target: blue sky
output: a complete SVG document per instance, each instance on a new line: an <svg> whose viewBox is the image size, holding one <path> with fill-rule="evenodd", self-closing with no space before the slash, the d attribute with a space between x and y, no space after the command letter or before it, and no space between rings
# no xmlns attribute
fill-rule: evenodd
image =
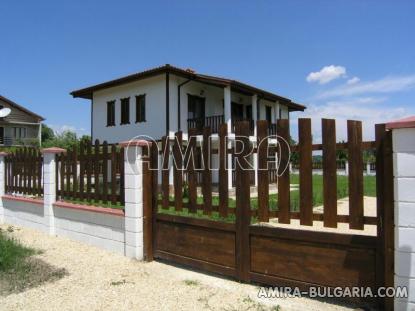
<svg viewBox="0 0 415 311"><path fill-rule="evenodd" d="M57 129L72 128L81 134L89 134L90 110L89 101L71 98L69 91L166 63L182 67L190 67L199 72L233 78L264 88L305 104L310 108L300 116L313 118L314 138L319 140L320 117L331 117L339 119L339 139L344 137L344 119L359 119L364 121L365 137L373 137L373 123L387 121L415 113L415 1L169 1L23 1L5 1L0 2L0 39L0 93L47 118L46 123Z"/></svg>

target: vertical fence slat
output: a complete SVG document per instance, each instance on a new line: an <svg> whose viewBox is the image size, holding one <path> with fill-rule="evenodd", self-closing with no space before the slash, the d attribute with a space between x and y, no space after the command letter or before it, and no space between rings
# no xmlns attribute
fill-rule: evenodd
<svg viewBox="0 0 415 311"><path fill-rule="evenodd" d="M65 159L66 159L65 163L66 177L66 195L69 197L71 194L71 187L70 189L71 183L71 176L70 172L71 168L71 164L72 152L74 151L71 151L67 153Z"/></svg>
<svg viewBox="0 0 415 311"><path fill-rule="evenodd" d="M72 182L73 186L72 191L72 196L75 200L78 196L78 181L77 170L78 158L78 154L77 145L74 145L73 149L72 162Z"/></svg>
<svg viewBox="0 0 415 311"><path fill-rule="evenodd" d="M299 163L300 167L299 174L300 186L299 184L300 196L300 224L302 225L313 226L313 198L312 175L312 147L311 124L311 119L298 119L299 133Z"/></svg>
<svg viewBox="0 0 415 311"><path fill-rule="evenodd" d="M175 133L175 139L173 147L174 167L173 166L174 182L174 193L175 211L182 211L183 199L183 162L181 148L182 150L182 132L180 131Z"/></svg>
<svg viewBox="0 0 415 311"><path fill-rule="evenodd" d="M362 126L360 121L347 120L348 140L348 151L349 173L349 205L350 221L349 225L350 229L358 229L360 230L364 228L363 207L363 170L362 147Z"/></svg>
<svg viewBox="0 0 415 311"><path fill-rule="evenodd" d="M168 209L169 207L169 137L165 135L162 139L162 148L163 152L162 161L162 208L164 209Z"/></svg>
<svg viewBox="0 0 415 311"><path fill-rule="evenodd" d="M249 170L249 165L245 158L249 151L249 124L246 120L240 122L236 122L235 133L238 138L235 145L235 151L237 152L236 159L236 220L235 224L236 230L236 263L238 279L242 281L249 281L250 261L249 238L249 228L251 216L250 213L250 195Z"/></svg>
<svg viewBox="0 0 415 311"><path fill-rule="evenodd" d="M82 200L84 200L84 192L85 182L84 178L85 162L85 145L82 141L80 144L79 162L80 162L79 182L79 198Z"/></svg>
<svg viewBox="0 0 415 311"><path fill-rule="evenodd" d="M28 151L27 147L25 147L23 148L22 161L22 165L23 173L22 171L23 185L23 193L26 194L28 193L28 183L27 185L28 179L28 164L26 160L28 156Z"/></svg>
<svg viewBox="0 0 415 311"><path fill-rule="evenodd" d="M90 202L91 200L91 185L92 165L93 163L92 158L92 142L88 141L87 146L87 154L86 165L87 185L87 201Z"/></svg>
<svg viewBox="0 0 415 311"><path fill-rule="evenodd" d="M94 200L99 202L100 198L100 188L99 184L100 166L100 151L99 140L97 139L95 140L94 151L94 161L93 165L94 169Z"/></svg>
<svg viewBox="0 0 415 311"><path fill-rule="evenodd" d="M289 141L289 121L286 119L277 119L277 129L278 141L281 147L278 155L280 158L279 162L280 164L279 168L278 189L278 221L281 223L290 223L290 179L288 166L289 156L289 150L287 144Z"/></svg>
<svg viewBox="0 0 415 311"><path fill-rule="evenodd" d="M116 161L116 147L117 146L113 145L111 147L111 167L115 169L111 169L111 203L114 204L116 203L117 199L117 190L116 171L117 164Z"/></svg>
<svg viewBox="0 0 415 311"><path fill-rule="evenodd" d="M224 123L219 125L219 212L220 216L225 217L228 215L228 186L227 163L228 151L227 140L227 125L228 124Z"/></svg>
<svg viewBox="0 0 415 311"><path fill-rule="evenodd" d="M264 120L259 120L261 121L257 121L257 162L258 172L257 170L258 178L258 215L259 221L264 222L269 222L269 189L268 166L268 137L268 122Z"/></svg>
<svg viewBox="0 0 415 311"><path fill-rule="evenodd" d="M60 158L60 200L61 198L62 200L65 195L65 186L64 188L65 182L65 154L63 153L61 153Z"/></svg>
<svg viewBox="0 0 415 311"><path fill-rule="evenodd" d="M196 138L197 130L194 128L189 129L189 143L188 148L189 156L185 164L187 164L187 176L188 180L189 200L189 210L191 213L195 213L197 209L197 178L195 170L195 166Z"/></svg>
<svg viewBox="0 0 415 311"><path fill-rule="evenodd" d="M203 181L202 185L203 201L203 206L204 214L210 214L212 209L212 176L210 168L211 168L210 141L209 143L211 132L211 128L206 126L203 130L202 154L203 156L203 171L202 175Z"/></svg>
<svg viewBox="0 0 415 311"><path fill-rule="evenodd" d="M331 119L322 119L322 124L323 164L323 199L324 227L337 228L337 174L336 151L336 127L335 120Z"/></svg>
<svg viewBox="0 0 415 311"><path fill-rule="evenodd" d="M121 205L124 205L125 203L125 188L124 190L125 178L124 155L124 147L121 147L119 153L120 151L120 157L119 155L120 161L119 160L120 182L120 201ZM152 189L158 189L156 188L158 187L154 188ZM156 182L157 184L157 180L156 178Z"/></svg>
<svg viewBox="0 0 415 311"><path fill-rule="evenodd" d="M104 141L103 144L102 160L103 180L103 189L102 196L101 198L104 204L106 204L108 199L108 146L107 141ZM111 162L111 171L115 168Z"/></svg>

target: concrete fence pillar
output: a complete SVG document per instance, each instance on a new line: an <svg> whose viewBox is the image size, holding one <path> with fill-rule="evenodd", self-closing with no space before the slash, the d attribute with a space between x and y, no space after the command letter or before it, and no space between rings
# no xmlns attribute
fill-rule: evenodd
<svg viewBox="0 0 415 311"><path fill-rule="evenodd" d="M3 224L4 222L4 213L3 202L1 198L5 193L5 158L7 155L8 154L4 152L0 152L0 224Z"/></svg>
<svg viewBox="0 0 415 311"><path fill-rule="evenodd" d="M346 176L349 175L349 164L347 160L345 163L345 174Z"/></svg>
<svg viewBox="0 0 415 311"><path fill-rule="evenodd" d="M394 204L395 212L394 218L395 225L394 229L395 233L395 286L406 286L408 289L409 298L395 298L395 310L415 310L415 190L415 117L392 122L387 124L387 128L392 130L394 184L394 194L395 200Z"/></svg>
<svg viewBox="0 0 415 311"><path fill-rule="evenodd" d="M144 146L145 148L151 143L141 140L125 142L119 144L124 147L124 163L125 179L124 183L125 187L125 255L128 257L143 260L143 206L143 167L142 158Z"/></svg>
<svg viewBox="0 0 415 311"><path fill-rule="evenodd" d="M55 235L55 219L54 214L53 205L56 201L56 154L58 154L67 151L61 148L51 147L53 148L46 148L41 150L43 157L43 186L44 194L43 192L44 206L44 218L46 230L50 235Z"/></svg>

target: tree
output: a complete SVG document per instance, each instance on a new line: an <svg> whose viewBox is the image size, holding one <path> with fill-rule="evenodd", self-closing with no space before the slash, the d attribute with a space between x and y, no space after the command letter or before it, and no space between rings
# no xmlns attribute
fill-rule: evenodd
<svg viewBox="0 0 415 311"><path fill-rule="evenodd" d="M41 133L41 141L44 142L45 142L54 138L55 136L54 131L49 127L45 124L42 124Z"/></svg>

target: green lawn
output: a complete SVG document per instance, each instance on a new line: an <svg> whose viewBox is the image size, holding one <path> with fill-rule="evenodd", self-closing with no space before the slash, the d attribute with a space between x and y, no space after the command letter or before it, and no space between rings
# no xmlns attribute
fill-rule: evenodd
<svg viewBox="0 0 415 311"><path fill-rule="evenodd" d="M197 214L189 214L187 209L185 208L180 212L176 212L173 207L169 208L168 210L164 210L159 207L159 212L175 215L188 216L204 219L208 219L229 222L233 222L235 218L233 214L225 218L220 217L217 212L213 212L211 216L203 215L203 212L198 210ZM323 176L319 175L313 175L313 206L319 206L323 204ZM348 196L348 176L337 176L337 196L339 200ZM364 195L375 197L376 195L376 176L364 176ZM294 190L290 192L290 203L292 211L299 211L299 190ZM277 194L271 194L269 197L269 202L270 210L278 210L278 198ZM299 175L292 173L290 181L292 185L299 185ZM258 202L257 198L251 198L251 209L258 209ZM229 208L236 208L236 200L229 198ZM212 205L219 205L219 197L213 195L212 200ZM198 204L203 204L203 197L198 197L197 200ZM183 202L188 203L188 198L184 197ZM174 202L174 196L169 199Z"/></svg>

